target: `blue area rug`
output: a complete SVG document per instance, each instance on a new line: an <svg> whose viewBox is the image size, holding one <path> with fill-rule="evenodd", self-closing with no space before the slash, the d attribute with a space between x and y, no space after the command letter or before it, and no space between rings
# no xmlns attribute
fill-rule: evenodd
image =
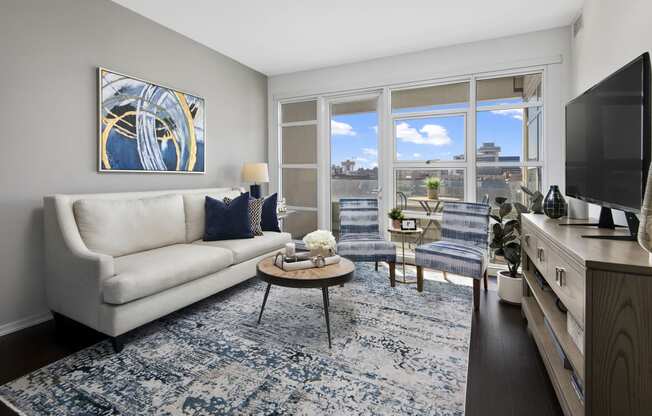
<svg viewBox="0 0 652 416"><path fill-rule="evenodd" d="M272 286L261 324L256 323L266 284L254 279L168 316L130 333L127 345L121 354L114 354L108 341L102 342L0 387L0 398L18 411L31 415L356 415L463 415L464 409L472 310L471 288L426 280L424 292L418 293L414 285L400 285L390 288L386 272L376 273L369 264L358 264L355 278L343 288L335 287L330 290L330 312L333 348L329 350L322 307L322 295L320 289L295 289Z"/></svg>

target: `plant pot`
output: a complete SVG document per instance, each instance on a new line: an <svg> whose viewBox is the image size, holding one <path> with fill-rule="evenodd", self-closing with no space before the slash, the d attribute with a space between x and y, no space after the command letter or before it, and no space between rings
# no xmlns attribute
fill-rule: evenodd
<svg viewBox="0 0 652 416"><path fill-rule="evenodd" d="M401 227L401 220L393 219L392 222L392 228L396 229L400 229Z"/></svg>
<svg viewBox="0 0 652 416"><path fill-rule="evenodd" d="M312 257L321 256L325 258L331 255L331 251L328 249L311 249L310 252L310 256Z"/></svg>
<svg viewBox="0 0 652 416"><path fill-rule="evenodd" d="M513 304L521 304L523 289L523 279L522 274L518 274L517 277L511 277L508 271L499 271L497 276L498 290L498 295L501 300Z"/></svg>
<svg viewBox="0 0 652 416"><path fill-rule="evenodd" d="M439 191L438 189L434 189L428 188L427 191L427 195L428 199L432 199L434 200L438 199L439 195Z"/></svg>

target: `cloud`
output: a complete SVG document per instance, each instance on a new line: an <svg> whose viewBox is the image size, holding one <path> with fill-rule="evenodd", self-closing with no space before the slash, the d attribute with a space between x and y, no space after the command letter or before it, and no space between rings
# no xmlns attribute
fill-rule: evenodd
<svg viewBox="0 0 652 416"><path fill-rule="evenodd" d="M352 159L355 161L364 164L369 162L369 159L361 157L356 157Z"/></svg>
<svg viewBox="0 0 652 416"><path fill-rule="evenodd" d="M421 154L419 153L413 153L413 157L416 158L422 157L421 156Z"/></svg>
<svg viewBox="0 0 652 416"><path fill-rule="evenodd" d="M506 109L504 110L495 110L491 111L492 114L501 115L511 117L515 119L522 120L523 120L523 110L521 109Z"/></svg>
<svg viewBox="0 0 652 416"><path fill-rule="evenodd" d="M374 126L372 126L371 129L373 129L375 133L378 133L378 126L376 125Z"/></svg>
<svg viewBox="0 0 652 416"><path fill-rule="evenodd" d="M443 126L435 124L426 124L418 131L406 122L402 122L396 125L396 137L405 142L409 142L417 144L426 144L436 146L450 145L452 141L447 131Z"/></svg>
<svg viewBox="0 0 652 416"><path fill-rule="evenodd" d="M331 135L335 136L339 135L344 136L354 136L357 134L353 129L351 125L343 122L339 122L331 119Z"/></svg>
<svg viewBox="0 0 652 416"><path fill-rule="evenodd" d="M371 148L363 148L362 150L364 155L368 156L372 156L377 157L378 153L379 152L375 149Z"/></svg>

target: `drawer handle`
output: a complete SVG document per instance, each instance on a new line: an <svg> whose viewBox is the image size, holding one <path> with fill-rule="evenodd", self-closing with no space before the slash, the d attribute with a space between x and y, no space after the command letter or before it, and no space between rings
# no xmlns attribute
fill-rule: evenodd
<svg viewBox="0 0 652 416"><path fill-rule="evenodd" d="M556 265L555 270L556 274L555 276L555 280L558 285L558 286L563 287L564 283L564 278L566 271L563 267L557 267Z"/></svg>
<svg viewBox="0 0 652 416"><path fill-rule="evenodd" d="M544 260L544 249L540 247L538 248L537 249L537 257L540 262L543 262Z"/></svg>
<svg viewBox="0 0 652 416"><path fill-rule="evenodd" d="M527 234L524 236L524 240L527 246L529 247L530 245L530 236L531 235Z"/></svg>

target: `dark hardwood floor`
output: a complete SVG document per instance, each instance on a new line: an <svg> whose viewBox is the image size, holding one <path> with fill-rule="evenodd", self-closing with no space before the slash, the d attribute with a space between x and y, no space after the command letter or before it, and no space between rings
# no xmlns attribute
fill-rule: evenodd
<svg viewBox="0 0 652 416"><path fill-rule="evenodd" d="M527 332L519 307L500 303L495 291L495 279L490 279L490 291L481 291L480 313L473 316L467 389L466 416L521 416L558 416L562 413L535 344ZM21 376L104 339L102 335L83 327L66 328L66 334L75 333L74 337L68 336L63 339L56 334L54 321L49 321L0 338L0 385ZM7 407L0 403L0 415L14 415Z"/></svg>

